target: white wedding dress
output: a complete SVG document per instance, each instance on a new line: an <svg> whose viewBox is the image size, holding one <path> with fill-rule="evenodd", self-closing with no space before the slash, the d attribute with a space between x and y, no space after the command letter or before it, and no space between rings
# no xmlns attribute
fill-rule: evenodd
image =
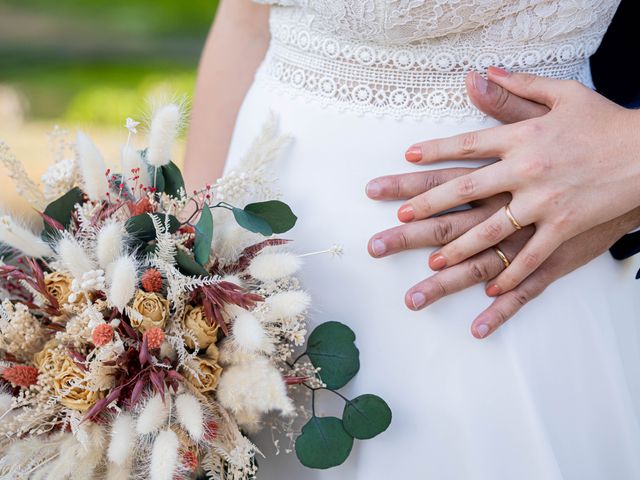
<svg viewBox="0 0 640 480"><path fill-rule="evenodd" d="M591 84L588 58L596 49L618 5L618 0L261 0L271 4L271 46L239 113L226 170L233 169L272 111L278 115L281 129L294 139L276 166L283 198L299 216L298 225L287 235L301 253L343 244L343 258L309 257L300 277L314 298L314 323L337 319L356 330L363 369L345 390L348 396L374 392L389 401L395 417L389 430L372 441L356 442L351 458L341 467L316 472L299 466L294 454L275 457L266 440L260 444L269 458L261 461L259 480L376 480L399 479L460 480L628 480L640 478L640 284L634 280L638 259L618 263L606 254L558 281L488 339L479 342L470 335L470 321L490 303L481 285L451 296L422 311L412 313L403 304L407 288L430 275L427 250L417 250L373 260L365 249L372 234L395 225L398 203L373 202L364 195L365 183L377 176L425 169L405 162L403 151L414 142L496 125L471 106L464 89L464 75L471 70L483 71L490 65ZM463 164L451 161L436 168Z"/></svg>

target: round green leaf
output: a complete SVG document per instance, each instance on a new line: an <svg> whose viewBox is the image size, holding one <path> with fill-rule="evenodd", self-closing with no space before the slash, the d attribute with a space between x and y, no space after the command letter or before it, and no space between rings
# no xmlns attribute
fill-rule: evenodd
<svg viewBox="0 0 640 480"><path fill-rule="evenodd" d="M286 232L295 226L297 219L288 205L280 201L274 200L248 204L244 210L253 214L265 220L270 226L273 232L278 234Z"/></svg>
<svg viewBox="0 0 640 480"><path fill-rule="evenodd" d="M64 227L67 228L70 224L75 205L83 203L83 192L77 187L75 187L62 196L51 203L46 207L43 213L49 217L55 220ZM45 222L43 234L43 239L49 239L55 237L56 232L55 229Z"/></svg>
<svg viewBox="0 0 640 480"><path fill-rule="evenodd" d="M164 175L162 167L157 168L157 167L151 165L147 165L148 172L151 184L150 186L155 188L157 192L165 192L165 182Z"/></svg>
<svg viewBox="0 0 640 480"><path fill-rule="evenodd" d="M200 214L200 217L195 227L194 255L196 262L204 266L209 260L211 249L213 234L213 218L210 209L205 205Z"/></svg>
<svg viewBox="0 0 640 480"><path fill-rule="evenodd" d="M182 250L178 249L175 258L177 264L179 269L183 274L193 276L207 276L210 274L201 265L197 263L193 257L186 252Z"/></svg>
<svg viewBox="0 0 640 480"><path fill-rule="evenodd" d="M347 459L352 449L354 439L345 430L340 419L333 417L319 417L313 416L302 429L301 434L296 441L296 454L301 463L308 468L325 469L340 465Z"/></svg>
<svg viewBox="0 0 640 480"><path fill-rule="evenodd" d="M173 197L180 197L181 193L185 187L183 177L180 170L173 162L169 162L168 164L161 167L164 184L163 192Z"/></svg>
<svg viewBox="0 0 640 480"><path fill-rule="evenodd" d="M267 221L249 212L239 208L234 207L232 210L237 223L244 228L252 232L261 234L265 236L269 236L273 234L273 230Z"/></svg>
<svg viewBox="0 0 640 480"><path fill-rule="evenodd" d="M150 215L146 213L129 218L125 224L125 228L128 234L134 237L141 242L148 242L156 239L156 231ZM169 231L172 233L176 232L180 226L180 221L175 217L169 214ZM152 214L160 223L164 225L165 220L165 216L157 213Z"/></svg>
<svg viewBox="0 0 640 480"><path fill-rule="evenodd" d="M363 440L373 438L386 430L391 423L392 417L391 409L383 399L375 395L369 394L364 394L346 403L343 415L343 424L346 431L355 438Z"/></svg>
<svg viewBox="0 0 640 480"><path fill-rule="evenodd" d="M349 327L338 322L327 322L318 326L309 336L306 353L313 365L320 369L319 376L329 389L339 389L346 385L356 374L360 368L359 351L355 345L355 334Z"/></svg>

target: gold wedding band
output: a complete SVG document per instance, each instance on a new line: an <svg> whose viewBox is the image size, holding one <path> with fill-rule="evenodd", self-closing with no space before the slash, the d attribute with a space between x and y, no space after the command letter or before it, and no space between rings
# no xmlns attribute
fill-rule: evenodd
<svg viewBox="0 0 640 480"><path fill-rule="evenodd" d="M509 205L505 205L504 209L507 216L509 220L513 226L516 230L519 230L523 228L520 224L515 218L511 212Z"/></svg>
<svg viewBox="0 0 640 480"><path fill-rule="evenodd" d="M493 247L495 252L501 260L505 267L506 268L508 268L510 266L510 262L506 255L497 247Z"/></svg>

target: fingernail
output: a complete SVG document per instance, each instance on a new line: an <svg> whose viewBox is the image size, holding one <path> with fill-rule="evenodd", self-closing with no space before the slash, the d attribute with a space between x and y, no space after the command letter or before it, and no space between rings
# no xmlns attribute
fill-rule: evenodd
<svg viewBox="0 0 640 480"><path fill-rule="evenodd" d="M430 267L434 270L439 270L445 267L446 265L446 259L443 255L439 254L434 254L429 258L429 263Z"/></svg>
<svg viewBox="0 0 640 480"><path fill-rule="evenodd" d="M481 75L476 72L474 72L472 78L472 82L474 86L475 89L479 91L482 95L486 94L488 90L488 82Z"/></svg>
<svg viewBox="0 0 640 480"><path fill-rule="evenodd" d="M367 184L366 189L366 194L371 198L376 198L380 196L381 192L381 187L379 183L375 181L372 181Z"/></svg>
<svg viewBox="0 0 640 480"><path fill-rule="evenodd" d="M414 208L410 205L406 205L402 207L401 207L398 212L398 217L400 221L404 222L408 222L412 221L415 217L415 213Z"/></svg>
<svg viewBox="0 0 640 480"><path fill-rule="evenodd" d="M412 162L418 162L423 159L422 158L422 151L420 147L418 146L411 146L405 153L405 157L407 161Z"/></svg>
<svg viewBox="0 0 640 480"><path fill-rule="evenodd" d="M426 297L423 293L419 292L414 292L416 293L411 294L411 299L413 306L414 309L418 309L423 306L426 302Z"/></svg>
<svg viewBox="0 0 640 480"><path fill-rule="evenodd" d="M484 338L489 332L490 328L487 324L481 324L475 327L475 329L480 338Z"/></svg>
<svg viewBox="0 0 640 480"><path fill-rule="evenodd" d="M373 253L377 256L384 254L386 250L386 246L383 240L379 239L375 239L372 243L372 249Z"/></svg>
<svg viewBox="0 0 640 480"><path fill-rule="evenodd" d="M488 68L492 73L498 76L502 77L506 77L510 76L510 72L504 69L499 67L492 66Z"/></svg>
<svg viewBox="0 0 640 480"><path fill-rule="evenodd" d="M486 293L487 295L492 297L500 295L501 291L501 289L498 285L494 284L492 284L486 289Z"/></svg>

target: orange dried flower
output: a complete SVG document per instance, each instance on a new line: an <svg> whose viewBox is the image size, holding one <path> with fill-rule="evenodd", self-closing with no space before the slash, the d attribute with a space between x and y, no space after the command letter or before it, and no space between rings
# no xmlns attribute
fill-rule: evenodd
<svg viewBox="0 0 640 480"><path fill-rule="evenodd" d="M153 213L153 206L148 198L144 197L136 203L129 203L129 207L131 215L134 216L141 215L145 213Z"/></svg>
<svg viewBox="0 0 640 480"><path fill-rule="evenodd" d="M158 292L162 289L163 281L161 273L157 269L151 268L145 271L142 276L141 282L143 289L147 292L153 293Z"/></svg>
<svg viewBox="0 0 640 480"><path fill-rule="evenodd" d="M150 349L155 349L160 348L163 342L165 337L164 333L162 329L158 327L152 327L143 334L147 339L147 344Z"/></svg>
<svg viewBox="0 0 640 480"><path fill-rule="evenodd" d="M180 227L178 231L181 233L186 234L193 234L195 233L195 229L193 226L186 224Z"/></svg>
<svg viewBox="0 0 640 480"><path fill-rule="evenodd" d="M38 369L32 366L19 365L6 368L2 374L2 378L11 383L12 385L27 388L37 382L38 373Z"/></svg>
<svg viewBox="0 0 640 480"><path fill-rule="evenodd" d="M108 324L102 324L95 327L92 333L92 338L93 342L96 347L101 347L106 345L112 341L114 336L114 332L112 326Z"/></svg>

